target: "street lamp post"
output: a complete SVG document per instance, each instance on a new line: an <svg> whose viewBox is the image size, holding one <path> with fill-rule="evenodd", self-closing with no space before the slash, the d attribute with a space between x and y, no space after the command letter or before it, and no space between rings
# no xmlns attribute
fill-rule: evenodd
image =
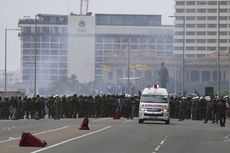
<svg viewBox="0 0 230 153"><path fill-rule="evenodd" d="M128 70L127 77L127 94L129 94L130 82L130 54L131 44L129 43L131 43L129 39L128 50L128 54L127 59L128 57L127 61L128 59L127 72Z"/></svg>
<svg viewBox="0 0 230 153"><path fill-rule="evenodd" d="M8 91L7 90L7 31L12 31L21 30L19 29L15 29L5 28L5 74L4 78L5 76L4 83L4 92Z"/></svg>
<svg viewBox="0 0 230 153"><path fill-rule="evenodd" d="M184 88L185 81L184 80L185 76L184 78L185 74L185 16L182 16L183 22L183 43L182 58L182 95L184 94L184 90L185 86ZM175 16L168 16L171 17L175 18Z"/></svg>
<svg viewBox="0 0 230 153"><path fill-rule="evenodd" d="M218 43L217 46L218 44L217 49L218 49L217 52L217 95L221 94L220 93L220 4L218 1L218 40L217 38Z"/></svg>
<svg viewBox="0 0 230 153"><path fill-rule="evenodd" d="M35 37L34 42L35 40L34 51L34 96L36 96L37 84L37 71L36 73L37 69L37 17L40 15L35 15Z"/></svg>

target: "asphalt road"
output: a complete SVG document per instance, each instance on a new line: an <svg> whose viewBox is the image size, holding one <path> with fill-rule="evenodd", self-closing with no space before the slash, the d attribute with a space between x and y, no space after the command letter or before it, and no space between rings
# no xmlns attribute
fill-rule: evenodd
<svg viewBox="0 0 230 153"><path fill-rule="evenodd" d="M90 130L80 130L78 129L83 119L71 119L51 120L53 119L31 120L0 121L0 153L25 153L29 152L36 153L110 153L225 153L230 152L230 126L229 122L222 129L219 125L210 123L206 124L200 121L195 121L187 120L180 122L177 120L172 119L170 124L168 126L162 122L146 122L143 124L139 124L137 120L128 120L124 118L118 120L114 120L111 118L102 118L98 119L91 119L89 124ZM22 131L29 131L41 139L46 140L48 144L45 148L27 147L19 147L18 145Z"/></svg>

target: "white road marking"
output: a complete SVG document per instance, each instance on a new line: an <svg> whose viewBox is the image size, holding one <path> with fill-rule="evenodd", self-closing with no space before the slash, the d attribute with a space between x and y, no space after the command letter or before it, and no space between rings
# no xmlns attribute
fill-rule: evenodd
<svg viewBox="0 0 230 153"><path fill-rule="evenodd" d="M111 118L102 118L100 119L96 119L92 121L92 123L104 120L107 120Z"/></svg>
<svg viewBox="0 0 230 153"><path fill-rule="evenodd" d="M156 149L155 147L155 151L158 151L159 150L161 146L159 144Z"/></svg>
<svg viewBox="0 0 230 153"><path fill-rule="evenodd" d="M160 143L155 149L156 150L151 153L157 153L158 150L159 152L160 147L164 144L167 138L167 136L164 137L164 138Z"/></svg>
<svg viewBox="0 0 230 153"><path fill-rule="evenodd" d="M33 134L34 135L38 135L51 132L59 130L64 129L70 126L65 126L63 127L50 130L37 133ZM14 137L9 137L9 139L0 141L0 144L6 142L17 140L21 138L22 137L12 138Z"/></svg>
<svg viewBox="0 0 230 153"><path fill-rule="evenodd" d="M36 153L46 150L50 149L63 144L76 140L90 135L100 132L112 127L113 126L108 126L106 127L101 129L88 133L84 135L79 136L74 138L69 139L59 143L55 144L39 150L31 152L32 153Z"/></svg>
<svg viewBox="0 0 230 153"><path fill-rule="evenodd" d="M224 142L226 142L230 141L230 135L224 137Z"/></svg>
<svg viewBox="0 0 230 153"><path fill-rule="evenodd" d="M133 120L127 120L122 123L126 123L131 121Z"/></svg>

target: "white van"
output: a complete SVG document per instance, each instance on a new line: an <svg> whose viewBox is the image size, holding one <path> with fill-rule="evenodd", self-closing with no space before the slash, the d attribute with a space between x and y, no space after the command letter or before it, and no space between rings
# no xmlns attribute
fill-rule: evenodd
<svg viewBox="0 0 230 153"><path fill-rule="evenodd" d="M146 120L163 121L167 124L171 123L170 122L169 103L169 96L167 90L164 88L159 88L159 85L154 85L154 86L149 88L145 88L142 93L140 100L139 109L139 123L143 123Z"/></svg>

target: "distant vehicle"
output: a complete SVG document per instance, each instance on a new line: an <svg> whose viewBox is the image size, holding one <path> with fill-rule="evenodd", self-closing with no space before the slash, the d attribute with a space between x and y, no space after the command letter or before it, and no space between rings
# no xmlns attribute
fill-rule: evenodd
<svg viewBox="0 0 230 153"><path fill-rule="evenodd" d="M139 123L144 123L145 120L162 121L163 121L167 124L171 123L170 122L169 103L169 95L166 89L164 88L159 88L159 85L154 85L153 87L145 88L142 93L141 96L139 107Z"/></svg>

